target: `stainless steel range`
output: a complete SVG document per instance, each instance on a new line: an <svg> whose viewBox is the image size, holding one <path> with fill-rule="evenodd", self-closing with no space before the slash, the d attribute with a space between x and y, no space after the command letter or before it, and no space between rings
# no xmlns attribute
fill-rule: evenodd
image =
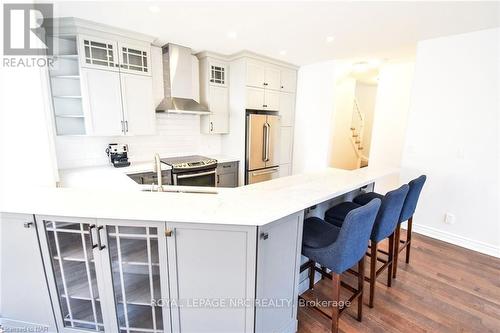
<svg viewBox="0 0 500 333"><path fill-rule="evenodd" d="M216 187L216 176L217 160L202 156L194 155L193 156L189 156L169 158L162 158L161 162L168 165L172 168L171 172L172 176L172 185L189 186L197 186Z"/></svg>

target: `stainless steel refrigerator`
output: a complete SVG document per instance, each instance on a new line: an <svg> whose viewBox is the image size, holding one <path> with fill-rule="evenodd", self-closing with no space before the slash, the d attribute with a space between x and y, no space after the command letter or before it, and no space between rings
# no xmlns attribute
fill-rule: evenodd
<svg viewBox="0 0 500 333"><path fill-rule="evenodd" d="M278 115L264 114L248 113L246 117L246 157L245 178L246 184L250 184L265 181L279 177L279 157L280 121Z"/></svg>

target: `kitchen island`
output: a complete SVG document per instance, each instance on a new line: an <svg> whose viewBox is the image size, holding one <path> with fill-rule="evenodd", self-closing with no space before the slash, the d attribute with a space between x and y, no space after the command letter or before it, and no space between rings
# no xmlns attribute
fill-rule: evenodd
<svg viewBox="0 0 500 333"><path fill-rule="evenodd" d="M214 188L210 193L178 193L180 187L166 186L163 193L145 192L141 186L105 189L47 188L32 189L25 193L3 193L1 230L2 246L1 312L3 325L45 327L48 331L69 332L95 330L114 332L295 332L297 327L297 296L299 292L299 276L302 224L305 214L321 215L323 210L344 197L355 195L362 188L392 174L395 170L365 168L353 171L331 169L281 178L266 182L230 189ZM204 189L191 188L188 192ZM21 241L24 248L18 250Z"/></svg>

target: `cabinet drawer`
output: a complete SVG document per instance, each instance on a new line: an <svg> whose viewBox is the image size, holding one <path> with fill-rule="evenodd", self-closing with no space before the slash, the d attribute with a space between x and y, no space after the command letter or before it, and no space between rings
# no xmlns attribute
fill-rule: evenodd
<svg viewBox="0 0 500 333"><path fill-rule="evenodd" d="M220 174L232 173L237 172L238 166L238 162L229 162L225 163L222 163L218 164L217 169L217 173Z"/></svg>

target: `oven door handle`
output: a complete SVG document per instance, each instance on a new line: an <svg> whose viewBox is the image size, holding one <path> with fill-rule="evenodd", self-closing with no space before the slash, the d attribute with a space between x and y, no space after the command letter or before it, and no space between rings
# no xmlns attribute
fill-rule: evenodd
<svg viewBox="0 0 500 333"><path fill-rule="evenodd" d="M215 169L214 171L205 172L201 173L197 173L185 175L176 175L176 176L178 179L191 178L213 174L217 174L216 173Z"/></svg>

